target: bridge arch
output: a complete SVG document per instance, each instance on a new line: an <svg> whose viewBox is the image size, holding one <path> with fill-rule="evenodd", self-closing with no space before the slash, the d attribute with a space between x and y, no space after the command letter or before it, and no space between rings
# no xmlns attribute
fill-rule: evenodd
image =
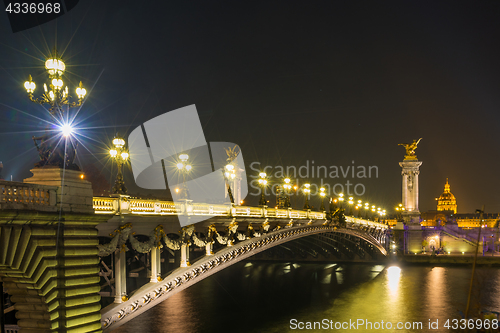
<svg viewBox="0 0 500 333"><path fill-rule="evenodd" d="M177 293L206 278L238 262L256 254L279 245L313 235L331 235L341 234L360 239L368 243L383 256L387 255L386 249L376 238L360 230L329 225L309 225L303 226L286 228L274 231L259 237L251 238L223 248L211 256L204 256L188 267L182 267L177 269L157 283L150 283L135 291L126 302L118 304L113 304L101 310L101 321L104 332L108 332L120 326Z"/></svg>

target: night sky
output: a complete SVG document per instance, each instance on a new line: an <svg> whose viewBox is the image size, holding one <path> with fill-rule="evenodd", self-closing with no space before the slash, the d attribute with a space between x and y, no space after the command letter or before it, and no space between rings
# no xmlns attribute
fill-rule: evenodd
<svg viewBox="0 0 500 333"><path fill-rule="evenodd" d="M192 104L197 107L207 140L232 142L240 144L249 177L258 174L249 167L254 161L263 166L301 166L307 163L324 166L378 166L378 176L370 179L348 178L323 179L328 184L362 183L367 190L361 199L390 210L401 201L401 169L398 163L404 158L404 149L397 145L423 137L416 154L423 163L420 174L420 211L436 209L435 198L441 194L447 177L457 201L459 213L472 212L484 204L486 212L500 212L499 176L500 36L500 1L391 1L241 2L191 1L187 2L97 1L82 0L75 8L57 20L23 32L12 33L6 14L0 14L0 159L4 164L3 178L19 181L30 176L29 170L38 158L30 136L40 134L45 125L37 118L50 119L43 108L29 101L23 85L30 73L37 84L35 95L39 97L45 79L44 62L56 44L68 68L65 78L72 93L80 79L90 93L78 116L81 139L90 152L79 145L79 163L84 170L92 164L112 184L112 166L107 156L106 148L117 131L126 136L140 124L160 114ZM131 171L126 170L126 181L130 193L143 193L134 185ZM257 204L259 197L247 197L247 204ZM309 177L308 182L319 183L320 179Z"/></svg>

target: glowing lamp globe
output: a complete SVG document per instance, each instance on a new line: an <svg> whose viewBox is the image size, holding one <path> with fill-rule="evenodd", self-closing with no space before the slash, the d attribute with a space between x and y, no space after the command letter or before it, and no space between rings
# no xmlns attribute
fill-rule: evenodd
<svg viewBox="0 0 500 333"><path fill-rule="evenodd" d="M187 171L189 171L193 168L192 167L191 165L187 165L186 168Z"/></svg>
<svg viewBox="0 0 500 333"><path fill-rule="evenodd" d="M77 89L76 87L76 92L77 96L79 99L83 99L85 97L86 93L86 89L82 87L82 82L80 82L80 85Z"/></svg>
<svg viewBox="0 0 500 333"><path fill-rule="evenodd" d="M125 141L122 139L118 137L114 138L112 142L115 147L120 148L124 146L125 145Z"/></svg>
<svg viewBox="0 0 500 333"><path fill-rule="evenodd" d="M25 82L24 86L26 89L28 93L33 93L36 87L35 83L32 80L32 78L30 74L29 76L29 80Z"/></svg>
<svg viewBox="0 0 500 333"><path fill-rule="evenodd" d="M60 79L55 79L55 77L52 81L52 85L58 90L62 88L63 84L63 81Z"/></svg>
<svg viewBox="0 0 500 333"><path fill-rule="evenodd" d="M109 151L111 156L113 157L117 156L117 152L118 154L117 150L113 149L112 149Z"/></svg>
<svg viewBox="0 0 500 333"><path fill-rule="evenodd" d="M122 152L121 155L121 156L123 160L127 160L129 156L130 155L126 152Z"/></svg>
<svg viewBox="0 0 500 333"><path fill-rule="evenodd" d="M179 158L182 159L180 160L184 162L188 160L189 156L186 154L182 154L180 156L179 154Z"/></svg>
<svg viewBox="0 0 500 333"><path fill-rule="evenodd" d="M45 66L50 76L55 75L61 76L63 73L65 69L65 65L63 61L59 59L51 58L53 59L49 59L45 62Z"/></svg>
<svg viewBox="0 0 500 333"><path fill-rule="evenodd" d="M66 137L70 136L73 132L73 128L69 124L65 124L60 128L63 136Z"/></svg>

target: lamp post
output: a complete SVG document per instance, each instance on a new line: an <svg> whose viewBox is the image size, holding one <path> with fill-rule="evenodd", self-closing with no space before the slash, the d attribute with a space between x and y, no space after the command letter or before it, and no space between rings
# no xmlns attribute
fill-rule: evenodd
<svg viewBox="0 0 500 333"><path fill-rule="evenodd" d="M337 209L337 199L335 199L332 197L330 197L329 206L329 213L330 219L333 219L333 215L334 215Z"/></svg>
<svg viewBox="0 0 500 333"><path fill-rule="evenodd" d="M224 176L226 180L228 190L228 194L230 198L231 203L234 204L234 199L233 194L231 190L231 184L233 184L233 189L234 187L234 183L233 183L236 177L234 165L228 163L225 167L226 171L224 172Z"/></svg>
<svg viewBox="0 0 500 333"><path fill-rule="evenodd" d="M349 215L352 216L353 214L352 210L352 206L354 202L353 197L349 197L348 203L349 205Z"/></svg>
<svg viewBox="0 0 500 333"><path fill-rule="evenodd" d="M298 187L299 189L298 185L294 185L293 187L294 191L293 196L294 194L294 207L297 207L297 195L298 197L297 193Z"/></svg>
<svg viewBox="0 0 500 333"><path fill-rule="evenodd" d="M363 206L362 203L362 202L363 201L359 200L358 199L356 207L358 214L357 212L357 217L359 218L361 214L361 210Z"/></svg>
<svg viewBox="0 0 500 333"><path fill-rule="evenodd" d="M44 92L40 98L36 98L33 94L37 86L30 75L24 86L28 94L29 99L33 102L41 105L48 104L48 110L53 119L60 134L67 139L70 137L72 130L68 115L64 115L69 108L81 106L86 95L86 90L82 85L82 81L76 89L77 100L71 102L68 86L64 86L62 77L66 68L65 64L58 55L55 49L53 55L46 60L45 66L49 79L49 86L45 83L43 84ZM54 129L48 124L43 135L39 137L32 137L39 154L40 161L34 167L53 166L80 171L79 167L74 163L76 156L76 146L69 140L62 141L57 139L57 134L53 133Z"/></svg>
<svg viewBox="0 0 500 333"><path fill-rule="evenodd" d="M344 195L345 194L341 193L339 195L338 201L340 205L340 209L344 209L343 208Z"/></svg>
<svg viewBox="0 0 500 333"><path fill-rule="evenodd" d="M371 218L374 222L375 217L375 213L376 209L375 210L376 206L374 205L372 205L371 208L371 213L372 211Z"/></svg>
<svg viewBox="0 0 500 333"><path fill-rule="evenodd" d="M335 200L332 196L330 199L330 211L335 211L337 208L337 203L338 201L335 197Z"/></svg>
<svg viewBox="0 0 500 333"><path fill-rule="evenodd" d="M117 162L118 172L113 189L112 190L114 194L127 194L127 189L124 183L122 168L123 164L128 160L129 154L125 146L125 140L123 139L117 134L112 142L114 147L109 152L112 158Z"/></svg>
<svg viewBox="0 0 500 333"><path fill-rule="evenodd" d="M181 195L183 199L189 200L190 196L188 188L186 182L186 174L189 173L192 168L192 166L187 163L189 156L186 154L180 154L179 157L180 161L177 165L178 170L182 173L183 179L183 190Z"/></svg>
<svg viewBox="0 0 500 333"><path fill-rule="evenodd" d="M303 210L304 209L310 209L309 200L310 189L310 185L311 184L307 183L303 185L305 186L304 187L303 192L305 196L305 202Z"/></svg>
<svg viewBox="0 0 500 333"><path fill-rule="evenodd" d="M325 188L323 187L320 188L320 193L319 193L321 198L321 202L320 209L321 212L325 211L324 203L325 195L326 197Z"/></svg>
<svg viewBox="0 0 500 333"><path fill-rule="evenodd" d="M370 203L366 202L364 208L364 213L365 211L364 218L366 219L368 218L369 204Z"/></svg>
<svg viewBox="0 0 500 333"><path fill-rule="evenodd" d="M292 181L288 177L284 179L284 183L283 186L285 194L285 208L289 208L291 207L290 196L290 190L292 187L290 183Z"/></svg>
<svg viewBox="0 0 500 333"><path fill-rule="evenodd" d="M400 222L402 218L402 214L405 209L401 203L394 209L397 211L397 221Z"/></svg>
<svg viewBox="0 0 500 333"><path fill-rule="evenodd" d="M261 186L261 197L259 203L260 206L267 206L267 203L265 197L265 191L267 183L266 176L267 176L265 172L262 172L258 174L260 175L259 183Z"/></svg>

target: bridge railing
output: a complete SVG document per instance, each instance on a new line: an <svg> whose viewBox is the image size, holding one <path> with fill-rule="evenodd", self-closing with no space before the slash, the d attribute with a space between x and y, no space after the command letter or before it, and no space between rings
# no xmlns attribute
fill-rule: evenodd
<svg viewBox="0 0 500 333"><path fill-rule="evenodd" d="M349 216L346 216L346 221L349 223L353 223L359 225L376 228L381 229L388 229L388 225L381 223L367 220Z"/></svg>
<svg viewBox="0 0 500 333"><path fill-rule="evenodd" d="M24 209L33 210L52 211L57 209L56 205L57 187L52 186L24 183L0 180L0 209Z"/></svg>
<svg viewBox="0 0 500 333"><path fill-rule="evenodd" d="M128 214L151 215L176 215L183 214L192 215L215 216L250 217L288 218L293 219L325 219L327 215L323 212L315 212L307 210L279 209L263 207L241 206L233 206L226 204L192 203L193 202L179 203L175 203L172 201L163 201L151 199L142 199L130 198L127 196L119 196L115 197L93 197L93 207L96 214Z"/></svg>

